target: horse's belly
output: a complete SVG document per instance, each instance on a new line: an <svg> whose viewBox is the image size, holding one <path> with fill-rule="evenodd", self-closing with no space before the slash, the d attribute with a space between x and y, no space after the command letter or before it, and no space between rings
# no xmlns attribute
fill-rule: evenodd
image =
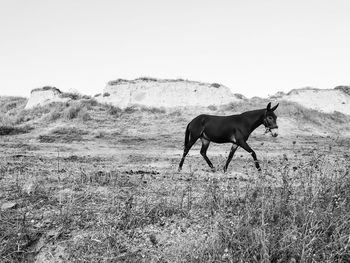
<svg viewBox="0 0 350 263"><path fill-rule="evenodd" d="M236 140L234 135L218 134L207 132L203 132L203 137L208 140L212 142L219 143L236 143Z"/></svg>

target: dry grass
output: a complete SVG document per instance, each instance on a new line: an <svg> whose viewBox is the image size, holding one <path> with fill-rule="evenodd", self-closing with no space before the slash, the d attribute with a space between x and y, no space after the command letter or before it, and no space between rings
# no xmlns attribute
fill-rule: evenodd
<svg viewBox="0 0 350 263"><path fill-rule="evenodd" d="M83 136L88 134L88 132L84 130L76 128L77 127L58 127L60 128L56 128L45 135L39 135L38 140L43 143L52 143L57 142L64 143L68 143L76 141L81 141L84 139Z"/></svg>
<svg viewBox="0 0 350 263"><path fill-rule="evenodd" d="M271 141L265 137L257 137L252 142L262 162L263 174L255 170L251 157L242 152L236 154L227 174L209 172L201 156L193 153L200 150L195 148L187 159L182 173L175 172L180 156L183 143L183 128L196 111L175 110L166 112L161 109L134 107L124 110L108 105L97 104L92 100L79 100L73 103L56 104L26 111L27 124L34 124L35 130L27 134L8 136L0 149L0 205L13 204L12 208L3 209L0 214L0 262L60 261L65 262L278 262L350 262L350 174L350 158L347 152L350 146L348 138L302 137ZM254 105L231 105L227 108L207 109L225 113L266 106L266 102L257 100ZM215 164L222 164L226 158L213 150L208 153ZM314 118L323 118L336 126L343 122L331 119L334 115L320 115ZM281 104L278 114L288 117L289 113ZM65 111L72 111L74 118L66 118ZM81 115L86 113L91 117L85 121ZM262 152L272 154L263 157ZM291 104L285 107L296 108Z"/></svg>
<svg viewBox="0 0 350 263"><path fill-rule="evenodd" d="M349 159L337 161L336 165L324 155L315 155L311 159L292 163L282 159L274 162L259 178L253 171L248 180L210 177L208 181L192 172L190 180L171 179L153 171L121 171L92 167L101 160L69 158L61 159L60 166L82 168L56 171L56 161L41 168L50 173L37 173L33 179L36 186L31 192L26 192L27 174L36 170L31 164L35 159L22 159L22 164L11 161L10 168L2 162L0 168L2 180L8 180L6 189L8 201L18 203L18 208L6 210L1 213L1 242L0 257L2 262L24 261L42 251L58 253L48 244L61 244L65 248L62 256L64 261L150 262L154 261L169 262L346 262L350 260L349 236L350 230ZM23 172L18 174L20 164Z"/></svg>
<svg viewBox="0 0 350 263"><path fill-rule="evenodd" d="M34 127L26 126L19 127L7 126L0 126L0 135L13 135L26 133L30 132L33 128Z"/></svg>

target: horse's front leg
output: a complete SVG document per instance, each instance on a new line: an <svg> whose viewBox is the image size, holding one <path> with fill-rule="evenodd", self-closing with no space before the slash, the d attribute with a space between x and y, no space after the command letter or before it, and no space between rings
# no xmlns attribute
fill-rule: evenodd
<svg viewBox="0 0 350 263"><path fill-rule="evenodd" d="M255 165L258 170L258 171L262 171L261 170L259 163L257 159L256 154L252 148L248 145L246 141L242 140L238 142L239 147L240 146L252 155L253 159L254 159Z"/></svg>

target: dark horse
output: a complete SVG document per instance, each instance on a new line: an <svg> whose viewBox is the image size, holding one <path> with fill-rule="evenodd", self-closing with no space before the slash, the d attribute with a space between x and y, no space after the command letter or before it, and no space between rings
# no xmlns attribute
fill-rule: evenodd
<svg viewBox="0 0 350 263"><path fill-rule="evenodd" d="M183 155L179 165L179 171L181 170L186 156L193 145L200 138L202 142L202 146L200 152L203 157L211 168L214 169L213 165L206 155L210 142L221 143L231 143L233 144L224 168L225 173L229 164L232 159L234 154L238 147L241 147L252 155L257 169L261 171L255 152L246 142L250 135L256 128L262 124L264 124L267 133L269 131L274 138L278 135L278 127L276 123L277 116L274 113L279 104L271 108L271 101L266 108L244 112L242 114L226 116L200 115L193 119L187 126L185 136L185 142Z"/></svg>

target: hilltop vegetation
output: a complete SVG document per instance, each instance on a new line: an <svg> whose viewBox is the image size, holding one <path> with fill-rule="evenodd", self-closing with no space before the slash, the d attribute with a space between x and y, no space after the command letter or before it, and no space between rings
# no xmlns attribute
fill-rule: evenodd
<svg viewBox="0 0 350 263"><path fill-rule="evenodd" d="M85 122L96 123L104 122L108 123L112 120L119 118L126 114L130 114L136 112L146 112L162 114L176 114L181 115L188 120L197 114L204 113L223 115L235 114L258 108L264 108L269 101L268 99L255 98L220 106L209 105L207 108L203 107L179 107L170 109L135 105L123 109L107 104L98 102L93 98L76 94L66 93L62 93L62 97L69 98L72 100L65 102L55 102L30 109L24 109L27 99L18 97L0 97L0 124L3 128L3 134L15 127L24 130L31 130L27 127L35 128L36 126L41 127L48 123L71 122L71 121L84 123ZM281 105L278 109L278 116L284 119L288 124L292 123L295 132L302 131L305 126L311 126L316 130L318 129L323 132L335 132L348 131L348 125L350 116L339 112L329 113L325 113L315 110L306 108L294 102L286 101L279 101Z"/></svg>

